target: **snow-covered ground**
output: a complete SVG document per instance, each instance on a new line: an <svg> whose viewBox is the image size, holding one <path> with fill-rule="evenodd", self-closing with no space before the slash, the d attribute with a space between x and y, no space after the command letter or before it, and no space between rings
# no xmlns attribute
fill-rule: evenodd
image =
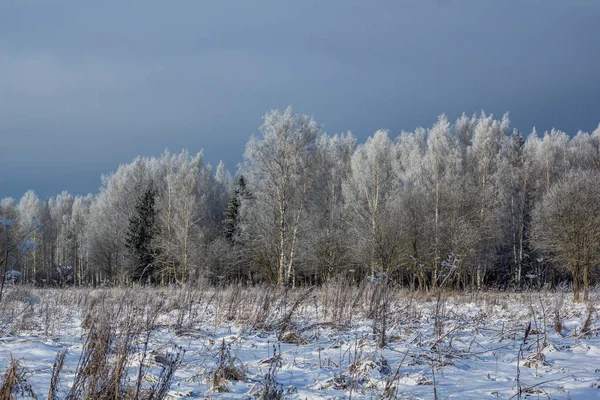
<svg viewBox="0 0 600 400"><path fill-rule="evenodd" d="M157 380L165 355L180 346L185 351L183 360L176 372L169 393L169 398L255 398L269 387L292 399L396 398L407 399L455 399L518 398L520 386L522 398L562 399L600 399L600 340L598 336L598 293L594 292L589 303L572 304L571 295L558 292L421 294L391 288L383 299L376 300L381 287L366 285L361 288L333 284L310 292L300 288L289 292L271 287L207 289L176 288L158 289L56 289L10 288L0 307L0 372L6 370L10 357L21 360L27 381L39 398L47 398L54 360L58 352L67 350L59 388L59 398L66 396L73 381L87 333L97 318L121 308L121 318L113 320L118 332L124 330L122 322L137 312L140 321L147 321L153 310L158 310L150 332L146 356L144 352L145 332L136 337L129 354L127 384L134 387L141 359L144 365L143 386L148 387ZM215 379L215 371L226 371L218 365L230 368L223 379ZM232 370L244 380L232 380Z"/></svg>

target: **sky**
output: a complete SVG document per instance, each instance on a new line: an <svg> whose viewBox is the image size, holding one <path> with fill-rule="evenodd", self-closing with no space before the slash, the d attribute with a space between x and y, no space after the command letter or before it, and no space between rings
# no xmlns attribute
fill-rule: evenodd
<svg viewBox="0 0 600 400"><path fill-rule="evenodd" d="M361 142L378 129L389 129L392 136L419 126L431 126L442 112L454 121L463 111L470 115L484 110L498 117L509 111L513 126L527 134L535 125L539 133L554 127L573 135L579 130L592 132L600 121L600 0L523 0L482 1L478 0L334 1L197 1L61 1L1 0L0 5L0 197L20 197L31 188L44 199L66 190L74 194L97 193L101 176L138 156L158 156L167 148L173 153L185 148L192 154L204 149L205 159L215 166L220 159L235 174L249 136L258 134L264 113L291 105L295 112L310 115L330 134L351 131Z"/></svg>

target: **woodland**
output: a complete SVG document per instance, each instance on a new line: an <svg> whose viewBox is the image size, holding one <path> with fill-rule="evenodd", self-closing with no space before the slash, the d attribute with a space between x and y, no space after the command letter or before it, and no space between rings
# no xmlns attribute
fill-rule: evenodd
<svg viewBox="0 0 600 400"><path fill-rule="evenodd" d="M233 175L220 162L215 169L199 154L165 152L158 157L138 157L102 177L99 193L82 196L64 192L43 200L30 190L19 199L5 198L0 201L0 260L6 280L44 286L153 285L184 284L202 281L217 285L234 282L248 286L264 282L281 286L319 285L341 276L351 281L375 280L420 291L442 286L457 290L490 288L515 289L572 285L575 300L588 299L590 288L597 283L600 252L600 126L591 133L580 132L573 135L557 130L524 134L512 127L508 114L498 119L484 113L460 116L454 123L442 114L433 125L394 135L379 129L362 144L350 133L328 135L313 118L286 109L267 112L257 134L248 140L242 161Z"/></svg>

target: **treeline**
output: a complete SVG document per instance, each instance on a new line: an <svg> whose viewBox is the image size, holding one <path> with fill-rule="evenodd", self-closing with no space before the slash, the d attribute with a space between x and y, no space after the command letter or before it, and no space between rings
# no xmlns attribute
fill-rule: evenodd
<svg viewBox="0 0 600 400"><path fill-rule="evenodd" d="M30 190L18 201L7 197L0 202L0 216L15 223L0 229L8 229L8 269L20 272L20 280L39 283L70 282L75 284L182 283L196 280L258 282L298 285L323 282L342 274L353 280L383 278L421 289L443 284L457 288L465 287L542 285L570 280L578 293L580 283L586 290L597 278L600 250L600 126L591 134L580 132L571 138L557 129L540 135L534 130L525 137L510 126L508 115L499 120L485 114L469 117L464 114L452 124L443 114L431 128L418 128L394 138L386 131L378 131L362 145L349 133L328 136L312 118L286 110L266 113L258 136L250 138L238 172L233 178L220 163L214 171L197 155L165 153L159 158L139 158L102 177L102 187L97 195L77 196L64 192L43 202Z"/></svg>

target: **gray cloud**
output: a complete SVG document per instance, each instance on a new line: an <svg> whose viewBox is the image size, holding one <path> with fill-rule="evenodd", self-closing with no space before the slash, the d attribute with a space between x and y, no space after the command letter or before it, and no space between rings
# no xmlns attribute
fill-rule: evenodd
<svg viewBox="0 0 600 400"><path fill-rule="evenodd" d="M65 189L79 194L97 190L101 175L138 155L159 155L166 146L175 152L186 146L193 153L204 147L206 158L214 164L221 158L234 171L249 135L256 133L265 110L293 105L296 111L313 115L331 133L350 129L362 140L379 128L388 128L394 133L420 125L430 125L442 111L452 118L483 109L499 114L509 110L514 125L527 133L535 124L540 131L556 127L573 134L577 129L593 130L600 120L600 45L596 25L600 12L598 1L437 1L377 2L343 1L284 2L278 1L243 2L149 1L85 3L76 1L32 2L16 1L0 2L0 147L0 196L19 196L30 187L47 197Z"/></svg>

